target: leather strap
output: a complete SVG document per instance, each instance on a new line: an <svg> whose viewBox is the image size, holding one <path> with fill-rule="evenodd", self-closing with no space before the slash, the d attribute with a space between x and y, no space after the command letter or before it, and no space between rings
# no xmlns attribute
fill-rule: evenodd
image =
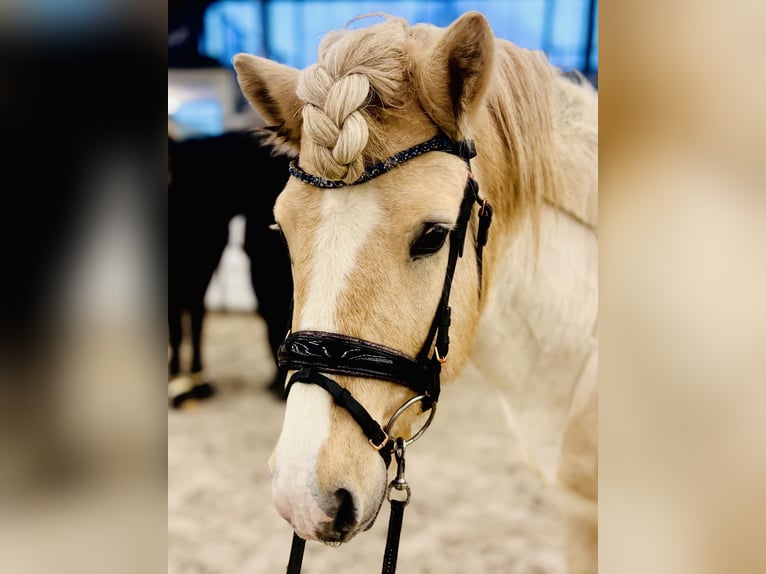
<svg viewBox="0 0 766 574"><path fill-rule="evenodd" d="M482 204L479 210L479 225L477 233L476 246L478 274L478 292L479 300L481 300L483 289L483 247L487 244L489 228L491 224L493 212L492 206L485 200L481 200Z"/></svg>
<svg viewBox="0 0 766 574"><path fill-rule="evenodd" d="M391 500L390 503L391 508L388 529L386 545L384 555L382 570L382 574L395 574L398 556L398 551L404 512L406 504L404 501L396 500Z"/></svg>
<svg viewBox="0 0 766 574"><path fill-rule="evenodd" d="M288 395L292 385L299 382L318 385L330 393L336 403L347 410L368 438L375 449L382 455L387 468L390 463L393 441L383 430L381 426L353 396L349 391L331 379L319 373L312 367L304 367L292 375L288 381L287 390Z"/></svg>
<svg viewBox="0 0 766 574"><path fill-rule="evenodd" d="M386 543L382 568L382 574L395 574L398 558L398 552L403 522L403 516L406 505L405 501L395 500L390 500L390 506L391 506ZM294 532L293 535L289 559L286 571L286 574L300 574L301 572L306 540Z"/></svg>
<svg viewBox="0 0 766 574"><path fill-rule="evenodd" d="M465 187L456 224L450 234L450 248L444 283L435 315L424 343L416 358L418 363L424 363L431 352L434 339L438 335L435 345L442 359L447 356L449 349L449 340L448 333L451 320L451 313L449 302L454 275L458 260L463 254L465 239L473 205L478 201L478 183L470 176ZM479 255L477 250L477 261Z"/></svg>
<svg viewBox="0 0 766 574"><path fill-rule="evenodd" d="M427 386L425 366L399 351L368 341L340 334L315 331L299 331L288 336L278 351L278 360L281 366L291 370L308 366L327 373L363 377L386 380L409 387L419 394L424 393Z"/></svg>
<svg viewBox="0 0 766 574"><path fill-rule="evenodd" d="M291 549L286 574L300 574L301 570L306 540L297 535L294 531L293 535Z"/></svg>

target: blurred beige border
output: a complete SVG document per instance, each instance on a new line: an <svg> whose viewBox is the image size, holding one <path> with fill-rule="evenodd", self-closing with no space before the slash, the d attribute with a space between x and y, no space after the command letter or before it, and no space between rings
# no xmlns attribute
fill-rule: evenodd
<svg viewBox="0 0 766 574"><path fill-rule="evenodd" d="M669 574L766 573L766 494L766 222L766 173L766 80L763 61L766 13L764 2L608 2L600 7L600 208L601 212L600 345L600 564L603 572Z"/></svg>

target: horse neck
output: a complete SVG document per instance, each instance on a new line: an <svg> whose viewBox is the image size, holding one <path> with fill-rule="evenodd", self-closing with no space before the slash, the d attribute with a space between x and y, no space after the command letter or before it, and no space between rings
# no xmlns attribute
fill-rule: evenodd
<svg viewBox="0 0 766 574"><path fill-rule="evenodd" d="M578 342L566 341L561 345L588 343L595 327L597 257L597 121L595 92L588 86L579 86L552 73L549 65L526 65L526 79L508 67L514 63L509 57L493 85L506 93L490 93L486 105L477 117L475 170L483 194L494 207L493 225L485 254L485 287L488 302L494 299L500 307L514 306L513 313L530 315L530 327L546 340L547 350L553 350L558 339L556 331L563 325L576 325ZM537 88L532 92L523 87L502 85L509 78ZM544 316L556 321L542 320L534 326L534 317ZM568 281L579 282L576 288L562 288ZM526 170L517 164L523 160L533 165ZM507 109L521 100L527 102L516 109ZM579 309L589 309L584 319ZM493 311L503 315L508 308ZM525 111L527 118L517 117ZM517 59L525 56L513 53Z"/></svg>
<svg viewBox="0 0 766 574"><path fill-rule="evenodd" d="M559 469L562 433L572 412L572 398L593 389L597 351L596 334L598 313L597 284L598 251L596 230L597 168L595 115L584 104L588 98L556 84L552 85L548 148L536 150L548 161L539 179L520 182L511 153L492 109L484 110L482 129L476 130L477 157L474 168L483 194L494 207L494 217L485 254L485 293L482 314L474 343L473 359L482 372L504 395L518 427L525 430L519 437L522 451L531 453L531 466L538 468L546 480L555 481ZM525 190L524 184L540 186Z"/></svg>
<svg viewBox="0 0 766 574"><path fill-rule="evenodd" d="M594 89L587 83L577 84L564 77L559 76L553 82L552 119L552 149L554 184L545 197L545 201L572 217L585 226L596 231L598 226L598 128L597 95Z"/></svg>

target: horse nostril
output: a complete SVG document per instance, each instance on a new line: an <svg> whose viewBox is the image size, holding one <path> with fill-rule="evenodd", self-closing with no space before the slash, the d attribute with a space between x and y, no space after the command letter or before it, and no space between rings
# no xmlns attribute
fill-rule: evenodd
<svg viewBox="0 0 766 574"><path fill-rule="evenodd" d="M335 532L343 536L351 530L356 524L355 507L352 494L347 489L338 489L335 494L339 504L333 524Z"/></svg>

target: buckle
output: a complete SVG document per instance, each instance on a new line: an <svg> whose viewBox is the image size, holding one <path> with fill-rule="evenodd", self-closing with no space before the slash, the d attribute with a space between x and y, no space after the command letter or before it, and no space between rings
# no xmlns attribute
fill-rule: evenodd
<svg viewBox="0 0 766 574"><path fill-rule="evenodd" d="M487 244L488 237L488 233L492 220L493 210L491 204L488 203L486 199L483 199L479 211L479 225L477 235L477 245L482 247Z"/></svg>
<svg viewBox="0 0 766 574"><path fill-rule="evenodd" d="M369 439L368 441L371 447L377 451L379 451L385 447L388 443L390 439L389 435L384 431L383 430L384 438L379 445L374 444L373 440Z"/></svg>

